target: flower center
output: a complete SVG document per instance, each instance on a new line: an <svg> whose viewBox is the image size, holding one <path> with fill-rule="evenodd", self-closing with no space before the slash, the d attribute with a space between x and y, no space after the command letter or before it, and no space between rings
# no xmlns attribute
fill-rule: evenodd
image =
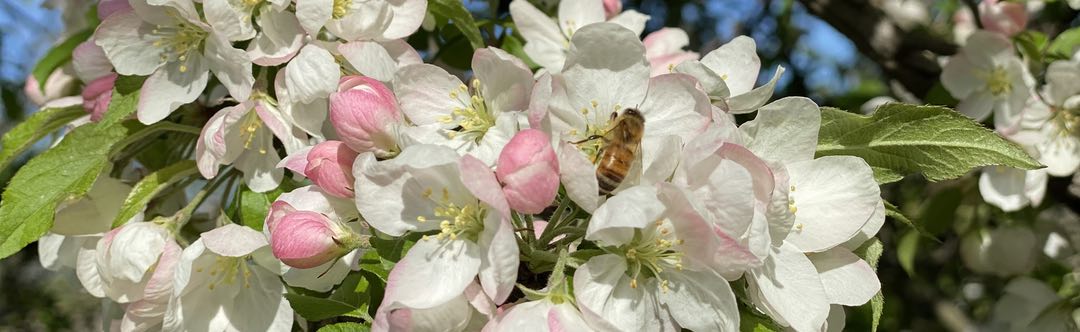
<svg viewBox="0 0 1080 332"><path fill-rule="evenodd" d="M1012 89L1012 86L1009 74L1004 67L999 66L995 66L989 73L987 77L987 87L993 95L999 97L1009 93Z"/></svg>
<svg viewBox="0 0 1080 332"><path fill-rule="evenodd" d="M471 138L478 142L482 139L487 130L495 125L495 117L488 109L486 105L486 101L480 89L481 83L478 79L473 79L471 83L472 87L471 89L464 84L460 85L458 89L450 92L449 97L458 101L460 94L466 94L469 98L468 102L462 107L453 109L450 115L443 116L440 121L444 123L457 123L460 128L459 132L450 132L449 136L453 138L458 135L466 135L466 137Z"/></svg>
<svg viewBox="0 0 1080 332"><path fill-rule="evenodd" d="M265 0L241 0L241 2L245 8L252 8L262 3Z"/></svg>
<svg viewBox="0 0 1080 332"><path fill-rule="evenodd" d="M598 112L602 112L597 101L593 100L588 107L583 107L578 111L586 118L586 129L583 136L577 129L572 129L567 133L569 137L574 137L580 140L584 140L577 144L579 149L595 162L605 143L603 139L588 139L591 138L604 136L617 125L614 120L614 116L608 117L601 117L601 123L594 123L596 117L590 114L595 114ZM610 114L614 114L622 109L621 105L615 104Z"/></svg>
<svg viewBox="0 0 1080 332"><path fill-rule="evenodd" d="M268 134L264 125L261 119L255 111L249 111L244 117L240 129L240 135L244 142L244 149L249 150L254 150L261 154L267 154L271 148L272 140L260 139L259 135L264 135Z"/></svg>
<svg viewBox="0 0 1080 332"><path fill-rule="evenodd" d="M247 264L247 257L230 257L218 256L213 263L201 267L197 267L195 273L209 273L210 277L209 290L213 291L219 284L232 285L237 282L239 276L243 276L243 284L245 288L251 288L250 279L253 273Z"/></svg>
<svg viewBox="0 0 1080 332"><path fill-rule="evenodd" d="M1063 137L1069 135L1080 136L1080 108L1060 108L1062 109L1057 109L1051 121L1055 122L1055 124L1059 131L1058 134Z"/></svg>
<svg viewBox="0 0 1080 332"><path fill-rule="evenodd" d="M177 20L178 24L174 26L166 26L158 25L151 32L151 37L157 39L152 43L156 47L161 47L164 51L161 55L162 61L167 62L180 62L179 71L186 72L189 68L187 63L192 57L192 53L199 52L205 39L208 35L208 32L183 20L178 18Z"/></svg>
<svg viewBox="0 0 1080 332"><path fill-rule="evenodd" d="M433 213L440 221L440 232L436 237L441 240L447 239L454 240L461 238L477 241L479 233L484 230L484 221L487 211L482 207L478 201L473 202L460 206L450 200L449 196L449 192L445 187L442 191L441 196L438 200L432 199L433 193L429 187L423 194L425 198L430 199L436 203ZM418 215L417 220L421 222L427 222L426 218Z"/></svg>
<svg viewBox="0 0 1080 332"><path fill-rule="evenodd" d="M334 19L341 19L349 13L352 2L352 0L334 0L333 4L332 17Z"/></svg>
<svg viewBox="0 0 1080 332"><path fill-rule="evenodd" d="M625 257L627 265L627 273L631 278L630 287L637 288L639 279L653 277L659 279L661 290L668 291L669 281L661 277L661 273L668 269L683 270L682 260L683 254L680 247L684 242L680 239L676 239L670 229L670 222L665 219L657 220L655 224L643 230L637 230L632 240L627 244L616 248L616 252Z"/></svg>

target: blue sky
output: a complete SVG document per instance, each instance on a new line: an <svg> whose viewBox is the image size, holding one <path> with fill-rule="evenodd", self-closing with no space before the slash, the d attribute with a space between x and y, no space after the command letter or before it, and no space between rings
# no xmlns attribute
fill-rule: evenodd
<svg viewBox="0 0 1080 332"><path fill-rule="evenodd" d="M0 58L0 80L7 82L22 82L35 63L57 39L62 27L59 11L42 8L40 0L0 0Z"/></svg>

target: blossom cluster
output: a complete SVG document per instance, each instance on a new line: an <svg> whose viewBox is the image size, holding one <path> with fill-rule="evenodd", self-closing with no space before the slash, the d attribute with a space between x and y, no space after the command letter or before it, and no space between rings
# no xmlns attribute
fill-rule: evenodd
<svg viewBox="0 0 1080 332"><path fill-rule="evenodd" d="M873 267L854 253L883 226L886 211L871 166L855 156L815 157L821 114L815 102L801 96L771 100L782 66L766 84L755 86L761 65L753 39L741 36L703 56L684 50L690 40L683 30L667 27L640 38L648 15L621 8L620 1L583 0L559 2L554 18L526 0L514 0L509 9L528 60L496 47L475 49L468 73L453 73L424 59L405 39L432 20L425 0L338 1L102 0L97 9L101 22L90 39L75 50L73 67L84 87L80 95L49 102L82 104L98 122L106 113L119 76L147 76L140 89L136 117L143 124L204 119L192 153L199 174L210 182L237 175L253 193L272 192L290 180L308 184L280 194L270 205L260 230L222 218L211 228L191 233L183 218L136 215L116 229L111 226L132 186L104 175L83 199L59 208L52 231L41 240L42 264L49 268L74 267L86 291L124 307L119 330L291 330L297 315L285 295L298 288L327 293L361 267L361 258L374 251L378 240L409 243L402 257L390 268L383 297L370 321L373 330L519 330L627 331L658 330L733 331L748 310L800 332L843 328L844 307L866 304L881 288ZM1016 134L1031 132L1050 137L1077 125L1047 110L1069 106L1072 85L1049 85L1053 104L1038 117L1019 111L1028 97L1022 68L1003 54L1002 59L954 58L946 72L946 86L975 105L994 105L996 119L1016 122ZM979 31L967 47L993 47L997 37ZM1057 132L1020 125L1040 119L1058 126ZM1076 171L1076 163L1046 170L1052 172ZM752 114L752 120L737 124L735 114ZM1031 144L1043 151L1053 144L1048 140ZM547 283L527 283L542 275ZM989 84L967 83L989 77Z"/></svg>

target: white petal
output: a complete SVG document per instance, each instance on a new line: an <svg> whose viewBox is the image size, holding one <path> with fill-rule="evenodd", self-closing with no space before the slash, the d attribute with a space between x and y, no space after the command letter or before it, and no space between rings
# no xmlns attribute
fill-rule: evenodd
<svg viewBox="0 0 1080 332"><path fill-rule="evenodd" d="M872 170L861 158L846 156L827 156L815 160L793 163L788 166L792 186L796 189L789 194L789 199L793 201L795 209L795 225L785 241L806 252L815 252L824 251L847 241L856 235L881 203L880 190L873 178Z"/></svg>
<svg viewBox="0 0 1080 332"><path fill-rule="evenodd" d="M859 306L865 304L876 294L880 291L881 287L875 271L868 263L861 259L846 248L839 247L828 250L829 251L807 255L816 268L819 274L830 303L848 306Z"/></svg>
<svg viewBox="0 0 1080 332"><path fill-rule="evenodd" d="M309 44L301 49L299 53L286 67L285 79L289 95L294 101L307 104L319 99L324 99L332 92L336 91L340 75L340 69L332 54L326 50L314 45Z"/></svg>
<svg viewBox="0 0 1080 332"><path fill-rule="evenodd" d="M263 9L257 18L259 26L262 30L248 46L247 52L253 63L262 66L274 66L282 64L291 59L301 48L303 44L304 31L295 15L288 11L279 11Z"/></svg>
<svg viewBox="0 0 1080 332"><path fill-rule="evenodd" d="M817 146L818 135L821 119L821 114L816 103L805 97L788 97L776 101L760 109L753 121L747 122L740 126L740 130L754 139L746 147L765 160L789 163L813 159Z"/></svg>
<svg viewBox="0 0 1080 332"><path fill-rule="evenodd" d="M751 271L749 280L751 296L759 306L764 304L780 317L773 317L779 321L785 322L798 331L817 331L823 326L830 310L829 300L816 270L814 266L806 256L790 245L786 243L780 247L772 249L762 267Z"/></svg>
<svg viewBox="0 0 1080 332"><path fill-rule="evenodd" d="M225 313L228 317L231 327L237 331L290 331L293 324L293 310L286 299L280 294L284 293L284 288L277 275L258 266L249 266L252 276L237 276L245 279L246 285L231 302L221 303ZM196 303L189 303L189 305L201 305Z"/></svg>
<svg viewBox="0 0 1080 332"><path fill-rule="evenodd" d="M308 34L313 35L317 35L321 29L332 17L334 4L334 0L298 0L296 3L296 15L301 25Z"/></svg>
<svg viewBox="0 0 1080 332"><path fill-rule="evenodd" d="M519 59L500 49L490 47L478 50L474 53L472 63L476 79L480 80L482 93L489 108L488 112L521 111L527 109L533 83L533 75L527 66Z"/></svg>
<svg viewBox="0 0 1080 332"><path fill-rule="evenodd" d="M627 10L608 20L608 22L620 25L640 35L644 30L646 22L650 19L650 16L641 13L634 10Z"/></svg>
<svg viewBox="0 0 1080 332"><path fill-rule="evenodd" d="M978 121L981 121L987 118L992 112L994 108L995 99L991 93L987 90L977 90L959 103L956 108L956 111Z"/></svg>
<svg viewBox="0 0 1080 332"><path fill-rule="evenodd" d="M360 74L374 78L380 81L387 82L392 80L397 69L397 64L394 59L385 48L377 42L367 41L354 41L337 46L339 51L349 64L353 66Z"/></svg>
<svg viewBox="0 0 1080 332"><path fill-rule="evenodd" d="M216 254L228 257L239 257L247 255L258 249L268 245L266 237L262 234L248 227L235 224L227 224L227 225L202 233L201 238L207 249Z"/></svg>
<svg viewBox="0 0 1080 332"><path fill-rule="evenodd" d="M593 108L597 111L591 111L592 116L600 121L594 121L603 124L612 111L619 111L625 107L633 107L642 103L648 88L649 66L644 56L644 46L633 32L615 24L599 23L583 27L574 34L563 72L565 79L569 100L575 110L583 108ZM597 103L595 107L590 107L593 102Z"/></svg>
<svg viewBox="0 0 1080 332"><path fill-rule="evenodd" d="M470 322L472 310L470 310L469 304L463 296L458 296L445 303L432 308L422 309L414 309L406 308L393 310L390 314L379 313L386 319L388 326L384 329L381 324L380 317L376 316L372 331L384 331L451 332L464 331Z"/></svg>
<svg viewBox="0 0 1080 332"><path fill-rule="evenodd" d="M147 24L133 12L121 12L110 16L102 22L96 31L94 42L102 48L119 74L126 75L148 75L152 73L165 61L161 57L165 52L163 48L153 46L156 40L150 32L153 28Z"/></svg>
<svg viewBox="0 0 1080 332"><path fill-rule="evenodd" d="M635 229L640 229L658 219L665 209L664 205L657 199L657 192L654 186L635 186L622 191L609 199L605 203L595 210L586 230L586 239L600 242L604 245L615 246L629 243L634 235Z"/></svg>
<svg viewBox="0 0 1080 332"><path fill-rule="evenodd" d="M345 278L350 270L350 262L357 262L360 256L359 251L354 251L341 258L331 261L317 267L306 269L302 269L287 267L282 275L282 279L289 285L295 287L300 287L319 292L327 292L331 290Z"/></svg>
<svg viewBox="0 0 1080 332"><path fill-rule="evenodd" d="M609 325L615 326L619 331L655 331L661 328L657 313L655 299L644 289L657 286L643 282L636 288L630 287L630 279L626 274L626 266L624 258L613 254L606 254L592 258L576 270L573 281L575 297L587 322L596 329L600 330Z"/></svg>
<svg viewBox="0 0 1080 332"><path fill-rule="evenodd" d="M516 282L519 265L519 253L516 238L509 222L492 213L485 220L484 230L477 242L482 252L481 261L479 268L479 281L485 292L495 304L500 304L506 301Z"/></svg>
<svg viewBox="0 0 1080 332"><path fill-rule="evenodd" d="M396 73L393 85L403 113L414 123L419 125L438 124L448 127L452 125L440 122L441 118L451 113L453 109L469 105L469 94L460 90L464 85L458 78L433 65L425 64L405 66Z"/></svg>
<svg viewBox="0 0 1080 332"><path fill-rule="evenodd" d="M108 177L101 177L95 182L86 196L70 204L64 203L57 210L51 232L62 235L83 235L103 233L108 231L112 228L112 224L132 187L119 180Z"/></svg>
<svg viewBox="0 0 1080 332"><path fill-rule="evenodd" d="M949 61L943 68L941 79L942 84L951 95L959 99L965 99L971 94L985 87L987 83L985 82L984 78L983 70L977 67L964 56L956 56L949 59Z"/></svg>
<svg viewBox="0 0 1080 332"><path fill-rule="evenodd" d="M382 32L382 39L396 39L405 38L417 31L424 19L427 12L427 0L403 0L401 1L388 1L393 18L389 25Z"/></svg>
<svg viewBox="0 0 1080 332"><path fill-rule="evenodd" d="M601 0L580 0L576 1L563 1L559 3L558 10L558 19L561 31L568 35L572 35L576 30L593 23L603 22L605 18L603 3Z"/></svg>
<svg viewBox="0 0 1080 332"><path fill-rule="evenodd" d="M438 229L438 218L432 214L436 204L429 196L429 189L434 195L446 187L450 200L465 204L465 199L475 199L462 184L458 170L459 155L449 148L431 145L415 145L407 148L396 158L376 163L373 155L369 153L362 154L357 158L353 169L356 180L356 204L361 214L377 230L395 236L399 236L407 231L424 231Z"/></svg>
<svg viewBox="0 0 1080 332"><path fill-rule="evenodd" d="M666 74L649 79L648 94L640 106L640 110L645 119L645 136L665 136L674 135L680 137L684 142L690 140L705 129L711 110L711 106L708 96L696 88L697 82L691 76L683 74ZM654 152L646 151L641 151L646 154Z"/></svg>
<svg viewBox="0 0 1080 332"><path fill-rule="evenodd" d="M669 290L659 292L658 298L667 306L669 311L680 327L695 331L734 331L738 329L740 320L739 311L734 294L726 281L718 275L705 272L684 271L666 274L670 283Z"/></svg>
<svg viewBox="0 0 1080 332"><path fill-rule="evenodd" d="M230 41L239 41L251 39L256 36L256 30L252 23L252 17L253 13L249 10L245 12L243 4L235 3L240 6L235 6L227 0L203 0L203 7L207 22L214 28L215 32L221 33Z"/></svg>
<svg viewBox="0 0 1080 332"><path fill-rule="evenodd" d="M98 271L96 258L97 254L96 246L98 241L97 239L89 240L82 242L82 246L78 249L76 261L76 275L84 289L92 295L99 298L105 296L105 292L99 271Z"/></svg>
<svg viewBox="0 0 1080 332"><path fill-rule="evenodd" d="M1047 166L1046 171L1050 175L1062 177L1075 173L1080 166L1080 139L1072 135L1063 135L1058 132L1059 127L1046 124L1049 128L1045 129L1046 133L1045 141L1035 147L1040 152L1039 161Z"/></svg>
<svg viewBox="0 0 1080 332"><path fill-rule="evenodd" d="M731 112L736 114L750 112L766 104L771 97L778 81L785 71L784 66L778 66L771 80L764 85L753 89L749 92L733 96L726 101Z"/></svg>
<svg viewBox="0 0 1080 332"><path fill-rule="evenodd" d="M756 44L753 39L745 36L739 36L702 57L701 62L723 78L733 96L740 95L751 91L757 78L761 63L756 53Z"/></svg>
<svg viewBox="0 0 1080 332"><path fill-rule="evenodd" d="M526 0L513 0L509 6L511 15L518 29L526 41L524 49L531 59L553 73L557 73L561 71L564 65L567 39L554 21Z"/></svg>
<svg viewBox="0 0 1080 332"><path fill-rule="evenodd" d="M252 87L255 81L252 73L251 62L246 52L232 47L230 43L218 35L212 34L206 38L205 49L205 56L210 69L236 100L247 100L250 95Z"/></svg>
<svg viewBox="0 0 1080 332"><path fill-rule="evenodd" d="M986 202L998 207L1007 212L1017 211L1031 204L1037 196L1041 202L1042 195L1045 193L1047 178L1046 169L1027 171L1000 166L987 167L980 177L979 182L980 193Z"/></svg>
<svg viewBox="0 0 1080 332"><path fill-rule="evenodd" d="M514 305L504 313L498 322L491 330L493 332L548 332L548 314L554 306L552 302L544 300L537 300Z"/></svg>
<svg viewBox="0 0 1080 332"><path fill-rule="evenodd" d="M182 105L194 101L203 91L209 79L209 63L201 56L193 56L186 61L186 65L171 63L160 68L147 78L141 87L137 115L140 121L145 124L153 124L163 119Z"/></svg>
<svg viewBox="0 0 1080 332"><path fill-rule="evenodd" d="M560 180L566 190L569 197L584 210L590 213L596 209L600 203L599 189L599 185L596 179L594 166L588 159L585 154L569 143L562 142L558 151L557 150L560 169Z"/></svg>
<svg viewBox="0 0 1080 332"><path fill-rule="evenodd" d="M379 310L388 310L401 307L420 309L432 308L460 296L466 287L476 276L481 264L480 248L467 240L438 240L433 237L417 242L401 260L392 269L388 278L383 303Z"/></svg>

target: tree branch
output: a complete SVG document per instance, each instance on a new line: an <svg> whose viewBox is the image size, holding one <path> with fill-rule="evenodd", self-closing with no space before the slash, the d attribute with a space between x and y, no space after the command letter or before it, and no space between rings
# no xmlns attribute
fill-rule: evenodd
<svg viewBox="0 0 1080 332"><path fill-rule="evenodd" d="M940 55L951 55L956 53L958 47L951 42L933 34L922 28L904 29L880 7L879 1L867 0L800 0L810 12L824 20L853 41L862 53L880 65L886 75L895 80L917 97L925 96L939 79L941 68L935 59Z"/></svg>

